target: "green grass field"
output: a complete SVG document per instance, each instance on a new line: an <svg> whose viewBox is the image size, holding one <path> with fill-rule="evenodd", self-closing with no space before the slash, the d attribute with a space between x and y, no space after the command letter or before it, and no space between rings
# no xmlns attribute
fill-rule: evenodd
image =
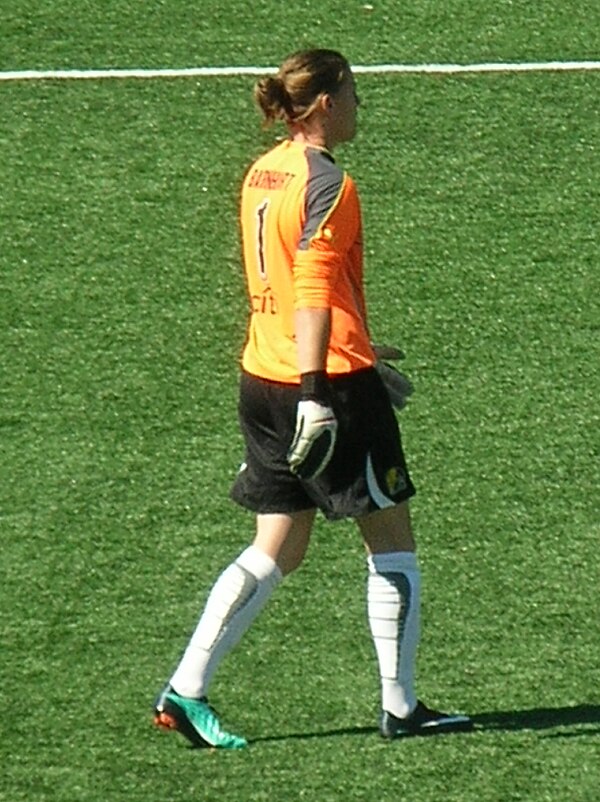
<svg viewBox="0 0 600 802"><path fill-rule="evenodd" d="M228 491L243 452L236 421L238 364L247 312L239 253L236 198L246 165L271 142L251 104L252 78L0 82L0 315L0 434L1 650L0 801L11 802L363 801L368 802L596 802L600 798L599 437L600 73L578 72L447 76L370 75L357 78L362 102L359 138L336 155L359 182L365 217L367 290L374 336L402 346L416 392L400 420L418 494L413 507L424 579L419 690L428 703L469 711L479 726L473 734L385 743L377 736L378 678L365 613L365 566L354 525L319 522L306 563L282 588L215 680L212 699L227 724L250 739L250 749L234 753L199 752L151 728L151 703L187 641L212 580L252 536L252 518L229 502ZM179 0L147 3L1 0L0 69L273 65L296 47L314 43L340 48L354 64L598 59L599 8L555 0L482 3L374 0L371 12L360 2L207 2L194 9Z"/></svg>

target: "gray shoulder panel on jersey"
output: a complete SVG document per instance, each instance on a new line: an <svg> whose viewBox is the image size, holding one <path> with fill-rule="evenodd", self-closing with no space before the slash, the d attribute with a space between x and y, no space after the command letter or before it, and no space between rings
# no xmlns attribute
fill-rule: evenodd
<svg viewBox="0 0 600 802"><path fill-rule="evenodd" d="M334 206L339 195L344 181L344 173L335 163L329 154L320 150L308 147L306 151L306 156L308 163L308 171L307 188L305 202L305 223L298 246L298 250L307 250L311 240L327 217Z"/></svg>

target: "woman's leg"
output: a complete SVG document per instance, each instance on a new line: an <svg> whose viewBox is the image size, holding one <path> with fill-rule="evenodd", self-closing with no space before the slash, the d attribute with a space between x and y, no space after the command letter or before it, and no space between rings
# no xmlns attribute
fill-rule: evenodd
<svg viewBox="0 0 600 802"><path fill-rule="evenodd" d="M369 569L367 591L369 623L378 658L382 693L382 709L400 718L408 717L416 708L415 673L420 626L420 573L415 556L415 545L407 501L399 505L379 511L357 520L368 552L368 565Z"/></svg>
<svg viewBox="0 0 600 802"><path fill-rule="evenodd" d="M197 626L170 684L181 696L197 698L205 696L211 680L221 661L239 641L262 609L281 579L300 565L308 545L316 510L304 510L297 513L258 515L256 535L253 544L238 556L220 575L211 591Z"/></svg>

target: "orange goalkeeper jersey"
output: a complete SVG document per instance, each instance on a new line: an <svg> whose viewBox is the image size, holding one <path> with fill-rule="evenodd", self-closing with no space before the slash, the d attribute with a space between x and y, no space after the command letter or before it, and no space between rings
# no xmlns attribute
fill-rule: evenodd
<svg viewBox="0 0 600 802"><path fill-rule="evenodd" d="M343 374L370 366L375 362L367 327L363 283L362 227L359 198L353 180L339 168L326 150L286 140L258 159L250 169L243 184L241 203L241 218L243 250L251 312L248 335L242 359L243 369L254 375L279 382L296 383L300 380L294 331L294 310L304 308L329 308L331 312L331 329L326 368L329 375Z"/></svg>

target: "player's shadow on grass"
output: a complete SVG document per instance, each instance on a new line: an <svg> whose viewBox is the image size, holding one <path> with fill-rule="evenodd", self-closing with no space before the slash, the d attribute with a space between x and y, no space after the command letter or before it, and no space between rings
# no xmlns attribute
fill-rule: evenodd
<svg viewBox="0 0 600 802"><path fill-rule="evenodd" d="M538 731L555 729L561 727L577 727L575 731L549 734L541 737L564 738L600 734L600 705L583 704L572 707L550 708L537 708L513 711L496 711L480 713L471 715L475 725L474 733L487 731L508 732L532 730ZM341 728L316 732L293 733L255 738L253 742L283 741L288 740L322 738L346 735L367 735L377 733L377 728L372 726L362 727ZM592 728L580 729L586 725L598 725ZM449 732L445 737L453 734Z"/></svg>
<svg viewBox="0 0 600 802"><path fill-rule="evenodd" d="M500 711L476 714L472 716L478 730L495 731L547 730L562 727L578 727L577 731L570 733L559 733L545 737L570 737L596 734L600 733L600 705L583 704L571 707L551 708L538 708L516 711ZM598 725L593 728L579 729L582 725Z"/></svg>

